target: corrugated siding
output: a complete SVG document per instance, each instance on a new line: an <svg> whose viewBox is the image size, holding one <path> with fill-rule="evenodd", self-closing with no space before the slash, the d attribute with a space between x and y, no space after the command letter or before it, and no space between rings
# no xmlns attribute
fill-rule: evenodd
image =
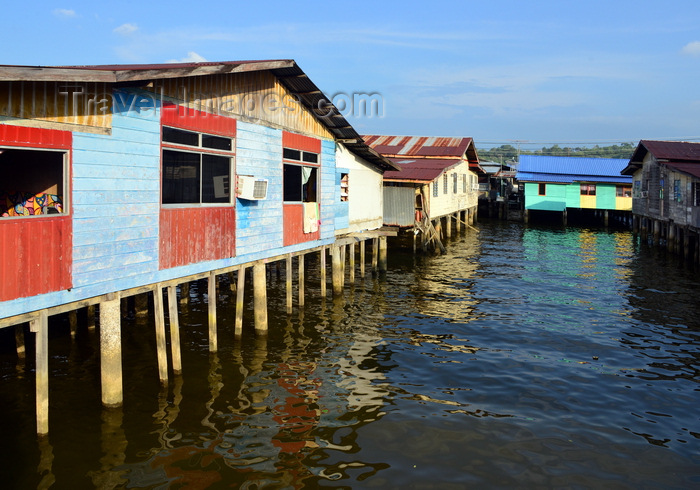
<svg viewBox="0 0 700 490"><path fill-rule="evenodd" d="M388 226L413 226L415 222L415 189L412 187L403 187L385 186L383 190L384 212L384 224Z"/></svg>
<svg viewBox="0 0 700 490"><path fill-rule="evenodd" d="M71 288L71 216L60 217L34 218L0 219L0 302Z"/></svg>
<svg viewBox="0 0 700 490"><path fill-rule="evenodd" d="M295 97L282 86L274 75L267 71L201 76L157 81L155 91L176 99L187 105L209 112L219 113L226 112L233 116L242 116L269 122L279 127L302 133L328 138L333 137L324 126L298 103Z"/></svg>
<svg viewBox="0 0 700 490"><path fill-rule="evenodd" d="M231 207L196 207L194 208L162 208L160 215L160 269L186 265L200 262L235 257L235 209Z"/></svg>
<svg viewBox="0 0 700 490"><path fill-rule="evenodd" d="M61 123L106 128L111 127L111 113L112 105L111 90L108 84L100 83L54 82L12 82L2 81L0 85L0 115L9 117L55 123Z"/></svg>
<svg viewBox="0 0 700 490"><path fill-rule="evenodd" d="M151 282L158 269L158 237L160 202L160 129L159 114L156 110L146 111L130 111L113 115L113 130L111 135L87 134L75 133L73 163L74 243L74 281L76 287L86 288L80 292L87 296L128 288Z"/></svg>

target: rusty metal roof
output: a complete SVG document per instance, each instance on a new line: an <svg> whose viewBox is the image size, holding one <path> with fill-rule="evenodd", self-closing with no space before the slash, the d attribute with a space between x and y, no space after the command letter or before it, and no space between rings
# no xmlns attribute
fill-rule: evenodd
<svg viewBox="0 0 700 490"><path fill-rule="evenodd" d="M401 171L389 171L384 173L384 180L397 180L427 183L432 181L438 177L444 172L464 161L460 158L403 158L391 158L389 159L400 167Z"/></svg>
<svg viewBox="0 0 700 490"><path fill-rule="evenodd" d="M333 104L309 78L292 59L275 60L203 62L151 64L73 66L32 66L0 65L0 81L59 81L120 83L147 82L151 80L268 70L279 80L281 84L297 97L301 104L315 116L333 135L336 140L344 144L348 150L384 171L399 169L396 165L366 144L362 138Z"/></svg>
<svg viewBox="0 0 700 490"><path fill-rule="evenodd" d="M401 166L401 172L385 172L385 180L406 180L424 182L428 182L433 180L446 170L464 160L468 161L470 169L478 173L485 174L485 171L481 168L473 139L469 137L436 137L414 136L364 135L364 140L372 148L395 163Z"/></svg>
<svg viewBox="0 0 700 490"><path fill-rule="evenodd" d="M676 167L689 169L694 165L700 165L700 143L673 141L640 140L640 141L627 166L623 169L621 173L627 175L632 175L637 169L641 168L644 158L650 152L658 162L669 164L676 162ZM687 170L683 170L684 172L693 174Z"/></svg>

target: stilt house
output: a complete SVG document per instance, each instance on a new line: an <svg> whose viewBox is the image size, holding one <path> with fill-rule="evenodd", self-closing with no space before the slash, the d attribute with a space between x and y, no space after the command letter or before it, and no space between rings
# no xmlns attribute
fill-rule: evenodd
<svg viewBox="0 0 700 490"><path fill-rule="evenodd" d="M664 141L641 140L626 166L621 173L633 179L633 200L632 209L635 220L635 228L651 234L655 240L664 239L672 246L674 242L685 241L685 250L696 241L700 229L700 143Z"/></svg>
<svg viewBox="0 0 700 490"><path fill-rule="evenodd" d="M623 159L586 158L529 155L521 155L517 169L516 179L524 186L524 196L525 220L527 221L531 211L552 211L562 213L565 224L568 210L582 210L586 212L602 212L607 219L610 212L629 213L632 207L632 178L619 174L628 162Z"/></svg>
<svg viewBox="0 0 700 490"><path fill-rule="evenodd" d="M479 188L479 176L486 174L480 166L475 144L472 138L391 136L369 135L363 137L368 145L400 167L400 170L387 171L384 175L384 224L389 226L410 227L426 227L445 219L448 230L454 218L458 226L462 223L472 224L477 211Z"/></svg>

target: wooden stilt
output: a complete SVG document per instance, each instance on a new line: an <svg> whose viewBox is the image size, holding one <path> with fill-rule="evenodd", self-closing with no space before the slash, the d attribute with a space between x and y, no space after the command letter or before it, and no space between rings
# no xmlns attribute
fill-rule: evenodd
<svg viewBox="0 0 700 490"><path fill-rule="evenodd" d="M162 288L159 283L153 290L154 307L156 334L156 342L160 384L167 385L168 381L168 368L165 325L163 299Z"/></svg>
<svg viewBox="0 0 700 490"><path fill-rule="evenodd" d="M95 330L96 326L95 315L96 309L95 305L89 305L87 308L87 324L88 330L92 331Z"/></svg>
<svg viewBox="0 0 700 490"><path fill-rule="evenodd" d="M208 312L209 334L209 347L210 353L214 353L218 351L217 321L216 314L217 292L217 278L214 272L209 275L208 284Z"/></svg>
<svg viewBox="0 0 700 490"><path fill-rule="evenodd" d="M452 234L452 216L453 215L449 214L445 216L445 234L446 238L451 238Z"/></svg>
<svg viewBox="0 0 700 490"><path fill-rule="evenodd" d="M69 318L70 334L72 339L75 339L77 335L78 323L77 310L74 309L69 312Z"/></svg>
<svg viewBox="0 0 700 490"><path fill-rule="evenodd" d="M26 355L26 350L24 332L24 328L22 324L14 326L15 332L15 336L16 350L18 358L24 359Z"/></svg>
<svg viewBox="0 0 700 490"><path fill-rule="evenodd" d="M237 273L237 284L236 307L236 311L235 328L234 333L235 337L241 337L242 335L243 312L244 300L246 267L242 266Z"/></svg>
<svg viewBox="0 0 700 490"><path fill-rule="evenodd" d="M291 316L293 309L293 302L292 279L292 257L289 253L286 258L286 296L287 314Z"/></svg>
<svg viewBox="0 0 700 490"><path fill-rule="evenodd" d="M266 335L268 330L267 299L266 268L265 263L257 263L253 267L254 293L255 332L259 335Z"/></svg>
<svg viewBox="0 0 700 490"><path fill-rule="evenodd" d="M331 249L332 261L332 274L333 296L342 296L342 272L341 251L339 246L333 245Z"/></svg>
<svg viewBox="0 0 700 490"><path fill-rule="evenodd" d="M327 294L327 289L326 266L326 248L327 247L323 246L320 251L320 267L321 279L320 277L321 283L320 285L321 289L321 295L324 299Z"/></svg>
<svg viewBox="0 0 700 490"><path fill-rule="evenodd" d="M184 304L188 303L189 301L190 287L190 283L189 282L185 282L185 283L180 284L180 302Z"/></svg>
<svg viewBox="0 0 700 490"><path fill-rule="evenodd" d="M171 348L171 355L174 375L182 374L181 352L179 331L178 302L176 292L176 286L173 285L168 287L167 294L168 300Z"/></svg>
<svg viewBox="0 0 700 490"><path fill-rule="evenodd" d="M105 407L114 407L121 406L123 402L122 361L121 336L120 299L118 295L114 295L114 297L100 304L100 357L102 402Z"/></svg>
<svg viewBox="0 0 700 490"><path fill-rule="evenodd" d="M48 434L49 430L49 406L48 351L48 314L46 310L41 310L36 318L30 322L30 331L36 334L36 381L35 385L36 391L36 410L37 434L42 435Z"/></svg>
<svg viewBox="0 0 700 490"><path fill-rule="evenodd" d="M360 275L363 279L365 276L366 253L366 242L367 241L363 240L360 243Z"/></svg>
<svg viewBox="0 0 700 490"><path fill-rule="evenodd" d="M350 247L349 258L349 269L350 267L349 275L349 279L351 284L355 284L355 247L356 249L355 243L351 243L349 247Z"/></svg>
<svg viewBox="0 0 700 490"><path fill-rule="evenodd" d="M382 235L379 239L379 251L378 266L380 272L387 272L387 237Z"/></svg>
<svg viewBox="0 0 700 490"><path fill-rule="evenodd" d="M462 211L458 211L456 214L456 231L458 235L461 233L461 228L462 222L461 224L462 218L461 219Z"/></svg>
<svg viewBox="0 0 700 490"><path fill-rule="evenodd" d="M235 293L237 289L236 281L234 272L230 272L228 273L229 277L229 287L231 291Z"/></svg>
<svg viewBox="0 0 700 490"><path fill-rule="evenodd" d="M148 298L147 294L139 294L134 297L135 305L134 307L136 316L139 317L147 316L148 312Z"/></svg>
<svg viewBox="0 0 700 490"><path fill-rule="evenodd" d="M372 239L373 243L372 264L372 273L375 274L377 273L378 257L378 249L379 247L378 242L379 242L378 238L374 238Z"/></svg>
<svg viewBox="0 0 700 490"><path fill-rule="evenodd" d="M341 288L344 288L345 284L346 266L347 245L342 245L340 248L341 258L340 265L341 263L340 272L341 284Z"/></svg>
<svg viewBox="0 0 700 490"><path fill-rule="evenodd" d="M299 307L303 308L305 304L305 255L301 253L298 257L298 299Z"/></svg>

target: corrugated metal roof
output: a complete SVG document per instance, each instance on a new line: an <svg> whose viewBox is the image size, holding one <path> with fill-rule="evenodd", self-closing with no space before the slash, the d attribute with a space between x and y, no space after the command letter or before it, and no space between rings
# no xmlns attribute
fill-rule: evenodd
<svg viewBox="0 0 700 490"><path fill-rule="evenodd" d="M301 104L308 110L341 142L353 153L384 171L399 169L393 163L366 144L362 138L332 103L318 88L293 60L280 60L234 61L152 64L65 66L32 66L0 65L0 81L59 81L116 83L123 82L146 82L150 80L268 70L292 93L297 96Z"/></svg>
<svg viewBox="0 0 700 490"><path fill-rule="evenodd" d="M700 178L700 162L664 162L664 165L673 168L673 169L690 175L697 178Z"/></svg>
<svg viewBox="0 0 700 490"><path fill-rule="evenodd" d="M519 181L562 182L584 181L589 182L613 182L626 183L631 182L631 177L621 175L622 170L626 167L628 161L624 159L615 159L568 157L528 155L521 155L518 166L516 177Z"/></svg>
<svg viewBox="0 0 700 490"><path fill-rule="evenodd" d="M387 156L412 156L435 157L459 157L463 156L472 142L472 138L466 137L461 138L457 137L428 137L406 136L366 135L364 138L368 145L372 147L380 153Z"/></svg>
<svg viewBox="0 0 700 490"><path fill-rule="evenodd" d="M621 175L619 176L594 176L586 175L541 173L531 172L522 172L518 171L516 178L522 182L543 182L562 183L585 182L616 183L624 183L628 184L632 182L631 177Z"/></svg>
<svg viewBox="0 0 700 490"><path fill-rule="evenodd" d="M391 161L398 165L402 169L399 171L388 171L384 173L384 180L406 180L420 182L431 182L445 171L459 164L464 160L457 158L448 159L442 158L438 159L430 158L390 158Z"/></svg>
<svg viewBox="0 0 700 490"><path fill-rule="evenodd" d="M633 161L638 161L634 157L639 149L639 146L643 146L648 152L652 153L657 160L694 161L700 163L700 143L669 141L641 140L637 150L633 156Z"/></svg>

